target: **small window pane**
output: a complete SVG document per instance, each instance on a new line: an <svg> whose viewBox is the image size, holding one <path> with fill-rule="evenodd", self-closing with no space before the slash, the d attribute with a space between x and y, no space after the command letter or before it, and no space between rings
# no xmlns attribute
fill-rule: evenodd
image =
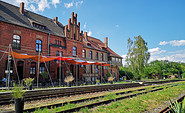
<svg viewBox="0 0 185 113"><path fill-rule="evenodd" d="M77 55L77 51L76 47L73 47L73 56L76 56Z"/></svg>

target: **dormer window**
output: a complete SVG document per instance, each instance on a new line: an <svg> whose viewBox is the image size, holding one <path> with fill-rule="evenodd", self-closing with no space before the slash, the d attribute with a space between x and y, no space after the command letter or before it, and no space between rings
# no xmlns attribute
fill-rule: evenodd
<svg viewBox="0 0 185 113"><path fill-rule="evenodd" d="M87 44L87 46L91 47L91 44Z"/></svg>
<svg viewBox="0 0 185 113"><path fill-rule="evenodd" d="M32 23L33 25L33 27L44 30L46 30L46 26L41 25L36 23Z"/></svg>

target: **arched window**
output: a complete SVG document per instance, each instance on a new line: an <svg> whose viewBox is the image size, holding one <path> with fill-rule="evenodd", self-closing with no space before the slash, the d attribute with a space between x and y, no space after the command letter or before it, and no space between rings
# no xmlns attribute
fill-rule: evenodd
<svg viewBox="0 0 185 113"><path fill-rule="evenodd" d="M98 52L96 52L96 60L98 60Z"/></svg>
<svg viewBox="0 0 185 113"><path fill-rule="evenodd" d="M61 47L61 40L59 44Z"/></svg>
<svg viewBox="0 0 185 113"><path fill-rule="evenodd" d="M73 56L77 56L77 49L74 45L73 48Z"/></svg>
<svg viewBox="0 0 185 113"><path fill-rule="evenodd" d="M40 74L45 71L45 64L44 63L40 63L40 71L39 69Z"/></svg>
<svg viewBox="0 0 185 113"><path fill-rule="evenodd" d="M42 51L42 41L40 40L36 40L36 49L37 53L38 51Z"/></svg>
<svg viewBox="0 0 185 113"><path fill-rule="evenodd" d="M62 51L60 52L61 56L63 56L63 52Z"/></svg>
<svg viewBox="0 0 185 113"><path fill-rule="evenodd" d="M13 35L13 49L19 49L20 51L20 45L21 47L20 43L21 37L18 35Z"/></svg>
<svg viewBox="0 0 185 113"><path fill-rule="evenodd" d="M83 67L83 71L81 72L86 73L86 65L82 65Z"/></svg>
<svg viewBox="0 0 185 113"><path fill-rule="evenodd" d="M103 61L104 60L103 53L101 53L101 60Z"/></svg>
<svg viewBox="0 0 185 113"><path fill-rule="evenodd" d="M36 63L34 62L32 62L30 68L30 75L35 75L36 73Z"/></svg>
<svg viewBox="0 0 185 113"><path fill-rule="evenodd" d="M92 59L92 51L90 51L89 54L89 58Z"/></svg>
<svg viewBox="0 0 185 113"><path fill-rule="evenodd" d="M56 56L59 56L59 51L56 51Z"/></svg>
<svg viewBox="0 0 185 113"><path fill-rule="evenodd" d="M86 51L84 50L82 50L82 57L85 58L86 58Z"/></svg>

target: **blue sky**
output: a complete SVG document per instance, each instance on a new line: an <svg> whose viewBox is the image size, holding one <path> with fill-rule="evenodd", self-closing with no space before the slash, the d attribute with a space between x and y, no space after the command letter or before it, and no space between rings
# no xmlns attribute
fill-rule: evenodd
<svg viewBox="0 0 185 113"><path fill-rule="evenodd" d="M151 55L150 61L157 60L167 60L179 62L185 62L185 1L183 0L2 0L15 5L19 6L20 2L24 1L27 9L50 18L58 17L60 22L65 25L67 24L68 20L71 16L71 12L75 12L78 16L78 20L81 24L81 30L88 32L88 35L98 38L104 42L104 37L108 37L108 46L118 54L124 58L127 53L127 40L129 37L134 40L134 36L141 35L148 44L149 51Z"/></svg>

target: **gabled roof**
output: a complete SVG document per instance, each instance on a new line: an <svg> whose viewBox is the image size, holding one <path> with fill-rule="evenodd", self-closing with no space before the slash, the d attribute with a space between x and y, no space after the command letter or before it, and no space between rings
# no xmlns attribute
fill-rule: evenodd
<svg viewBox="0 0 185 113"><path fill-rule="evenodd" d="M111 56L123 58L117 54L112 50L108 47L106 48L105 49L105 44L100 40L96 38L89 36L88 35L86 40L84 37L83 42L86 48L86 45L88 48L88 44L91 44L91 47L95 48L93 49L101 50L105 51L109 53L109 56Z"/></svg>
<svg viewBox="0 0 185 113"><path fill-rule="evenodd" d="M24 14L21 14L19 11L19 7L17 7L15 6L2 1L0 1L0 21L2 21L17 25L28 28L36 30L43 32L49 33L55 35L62 37L65 37L64 32L64 26L60 23L55 24L53 20L51 19L40 15L24 9ZM45 26L46 26L46 30L38 29L40 28L33 27L32 22Z"/></svg>

